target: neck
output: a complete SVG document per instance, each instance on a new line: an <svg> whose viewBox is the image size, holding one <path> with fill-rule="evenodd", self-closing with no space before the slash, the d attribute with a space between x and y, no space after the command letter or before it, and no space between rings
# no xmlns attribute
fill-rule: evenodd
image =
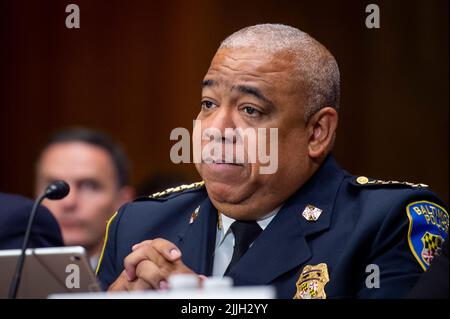
<svg viewBox="0 0 450 319"><path fill-rule="evenodd" d="M87 246L85 247L87 254L88 257L91 258L95 257L100 255L103 247L103 240L96 245L92 246Z"/></svg>

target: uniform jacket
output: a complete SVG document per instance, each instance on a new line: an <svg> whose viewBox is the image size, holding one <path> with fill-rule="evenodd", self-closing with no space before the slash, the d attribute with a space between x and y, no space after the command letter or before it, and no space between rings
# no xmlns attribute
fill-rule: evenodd
<svg viewBox="0 0 450 319"><path fill-rule="evenodd" d="M387 182L351 175L339 167L331 154L311 179L288 199L267 227L258 237L229 274L237 285L275 285L278 298L402 298L413 287L420 275L427 269L433 255L437 253L448 232L448 214L441 201L425 185L400 182ZM198 274L211 275L216 233L220 216L208 197L205 187L200 182L139 199L122 207L109 222L104 250L97 271L101 283L105 289L119 276L123 269L123 260L130 252L133 245L142 241L161 237L174 243L181 250L183 262ZM315 217L305 218L305 210L314 212Z"/></svg>

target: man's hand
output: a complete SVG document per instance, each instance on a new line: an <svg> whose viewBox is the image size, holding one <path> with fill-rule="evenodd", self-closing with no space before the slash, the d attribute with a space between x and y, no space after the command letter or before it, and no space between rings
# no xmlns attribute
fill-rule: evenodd
<svg viewBox="0 0 450 319"><path fill-rule="evenodd" d="M125 270L124 270L114 283L112 283L108 289L108 291L131 291L144 290L151 289L151 287L144 281L138 278L137 279L133 281L129 281L126 274Z"/></svg>
<svg viewBox="0 0 450 319"><path fill-rule="evenodd" d="M109 291L126 290L163 289L167 289L168 285L167 281L170 275L184 273L191 274L195 274L192 270L185 266L181 260L181 252L174 244L164 239L157 239L144 241L132 247L132 253L127 256L124 261L124 270L117 280L110 286ZM199 276L199 282L203 278Z"/></svg>

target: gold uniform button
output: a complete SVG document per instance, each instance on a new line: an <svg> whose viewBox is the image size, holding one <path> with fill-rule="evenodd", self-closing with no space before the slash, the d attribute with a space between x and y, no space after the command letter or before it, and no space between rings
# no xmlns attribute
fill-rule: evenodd
<svg viewBox="0 0 450 319"><path fill-rule="evenodd" d="M360 176L356 179L357 183L358 183L362 185L366 184L370 181L369 180L367 177L363 176Z"/></svg>

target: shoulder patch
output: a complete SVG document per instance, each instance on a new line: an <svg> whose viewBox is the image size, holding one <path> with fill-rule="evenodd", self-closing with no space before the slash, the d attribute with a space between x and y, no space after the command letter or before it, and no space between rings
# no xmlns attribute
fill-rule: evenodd
<svg viewBox="0 0 450 319"><path fill-rule="evenodd" d="M200 181L202 182L191 183L193 184L182 185L172 188L167 189L161 192L158 192L148 196L148 198L159 198L164 197L169 195L187 190L195 189L203 186L204 185L204 181Z"/></svg>
<svg viewBox="0 0 450 319"><path fill-rule="evenodd" d="M430 201L417 201L409 204L406 208L407 215L409 220L408 241L411 250L414 256L417 260L425 272L429 267L433 258L440 253L440 251L442 244L448 237L449 215L445 208Z"/></svg>
<svg viewBox="0 0 450 319"><path fill-rule="evenodd" d="M430 187L426 184L420 183L414 183L402 181L397 181L393 180L387 181L375 179L369 179L368 177L362 176L358 176L356 179L352 180L352 184L359 186L383 186L387 185L398 186L406 186L416 188L425 188Z"/></svg>

